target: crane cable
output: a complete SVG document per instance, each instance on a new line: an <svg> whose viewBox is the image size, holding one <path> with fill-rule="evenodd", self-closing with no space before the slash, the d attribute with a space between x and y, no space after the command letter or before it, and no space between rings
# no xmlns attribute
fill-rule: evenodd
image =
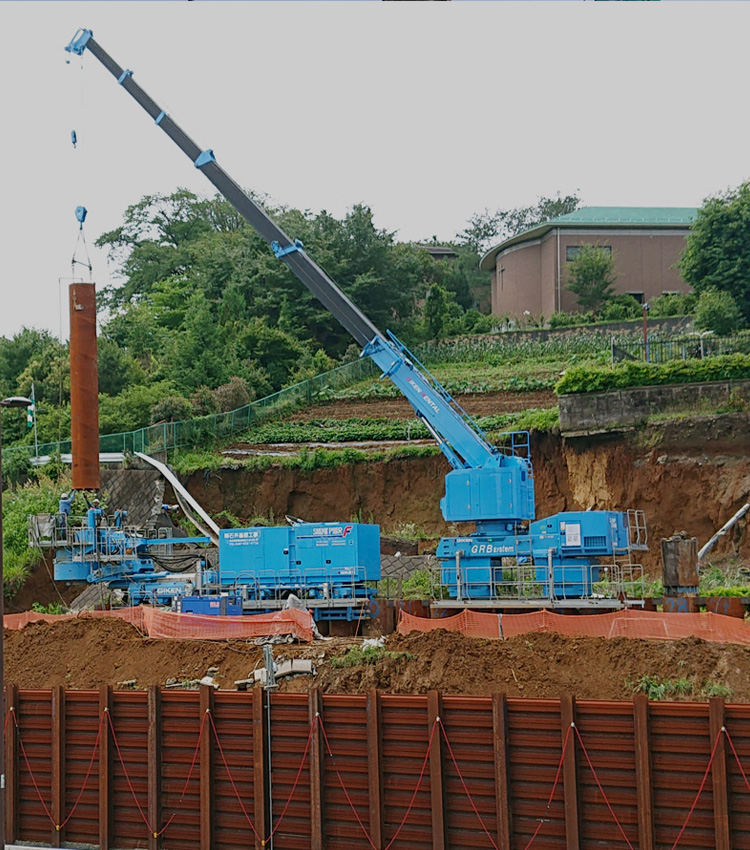
<svg viewBox="0 0 750 850"><path fill-rule="evenodd" d="M76 266L80 265L88 269L89 284L93 281L93 270L86 241L83 225L88 211L84 205L78 205L75 209L75 217L79 224L76 241L71 261L71 277L76 278ZM81 72L79 89L80 93L79 107L75 110L78 114L76 118L81 119L84 114L84 104L85 98L83 68L83 57L81 54L79 67ZM79 138L77 130L73 128L70 133L70 137L76 164L72 170L73 172L80 171L80 166ZM75 180L76 189L82 183L79 173ZM79 258L79 250L82 250L85 260ZM70 65L70 59L66 59L66 64ZM81 146L85 148L85 137Z"/></svg>

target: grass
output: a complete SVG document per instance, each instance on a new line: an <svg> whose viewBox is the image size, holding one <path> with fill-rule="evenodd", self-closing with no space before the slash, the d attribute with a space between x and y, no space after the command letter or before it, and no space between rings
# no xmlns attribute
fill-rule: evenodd
<svg viewBox="0 0 750 850"><path fill-rule="evenodd" d="M370 646L366 647L353 646L343 655L330 658L330 666L337 669L357 667L377 664L381 661L388 659L399 661L413 659L412 655L406 652L388 651L384 647Z"/></svg>
<svg viewBox="0 0 750 850"><path fill-rule="evenodd" d="M695 695L697 689L695 684L686 678L672 679L663 679L658 676L645 674L641 677L632 689L637 693L645 693L650 700L658 701L690 697ZM716 697L730 698L733 694L732 689L721 683L706 681L698 691L699 695L705 698Z"/></svg>

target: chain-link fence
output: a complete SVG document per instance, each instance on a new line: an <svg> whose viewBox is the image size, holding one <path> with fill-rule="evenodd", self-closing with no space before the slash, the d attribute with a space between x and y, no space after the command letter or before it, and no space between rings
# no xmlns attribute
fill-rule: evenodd
<svg viewBox="0 0 750 850"><path fill-rule="evenodd" d="M235 410L181 421L159 423L137 430L100 436L100 453L126 453L141 452L147 454L183 447L207 444L218 438L230 437L248 429L251 425L277 419L329 392L344 388L376 374L377 368L371 360L359 359L328 372L279 391ZM6 455L24 455L30 458L69 454L71 450L70 440L39 444L37 453L34 446L14 446L3 449Z"/></svg>

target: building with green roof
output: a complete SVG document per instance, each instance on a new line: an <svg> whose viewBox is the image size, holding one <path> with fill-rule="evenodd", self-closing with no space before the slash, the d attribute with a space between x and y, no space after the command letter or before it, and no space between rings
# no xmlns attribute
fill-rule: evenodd
<svg viewBox="0 0 750 850"><path fill-rule="evenodd" d="M612 253L616 274L615 293L630 293L641 303L665 293L690 292L676 267L685 245L685 240L697 212L697 208L634 207L586 207L535 226L494 246L482 258L479 268L492 273L492 314L545 316L561 311L571 312L579 309L576 297L567 287L567 265L576 255L582 245L597 245Z"/></svg>

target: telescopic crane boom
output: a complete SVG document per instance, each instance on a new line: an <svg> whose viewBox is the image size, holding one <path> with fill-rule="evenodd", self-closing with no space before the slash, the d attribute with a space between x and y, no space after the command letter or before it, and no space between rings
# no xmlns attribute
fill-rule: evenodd
<svg viewBox="0 0 750 850"><path fill-rule="evenodd" d="M136 82L132 71L119 66L95 40L91 30L79 29L65 50L80 56L88 49L206 177L272 248L276 257L284 263L363 348L362 356L369 356L404 395L438 443L453 469L446 477L446 496L441 501L441 508L446 521L473 521L486 532L512 530L518 523L535 518L532 468L528 459L512 453L506 453L493 446L479 427L459 406L447 392L392 334L382 334L320 267L307 255L301 242L288 236L266 213L219 165L212 149L202 149L181 128Z"/></svg>

